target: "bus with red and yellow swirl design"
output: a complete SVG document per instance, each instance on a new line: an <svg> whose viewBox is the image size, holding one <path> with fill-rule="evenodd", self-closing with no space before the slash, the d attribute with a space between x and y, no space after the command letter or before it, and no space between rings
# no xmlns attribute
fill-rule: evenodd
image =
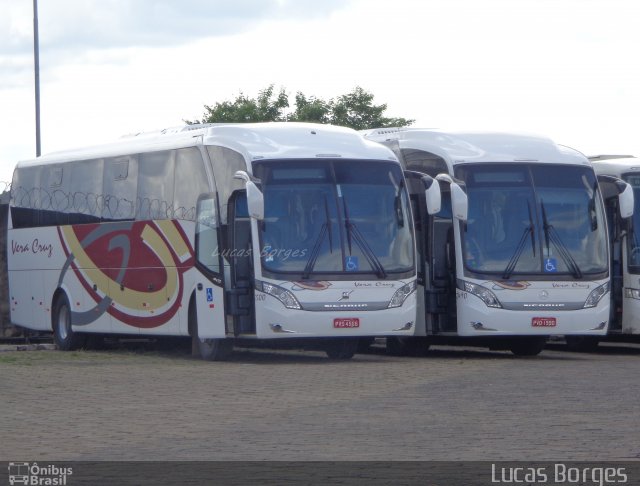
<svg viewBox="0 0 640 486"><path fill-rule="evenodd" d="M354 130L324 125L285 123L194 125L126 137L107 145L61 152L18 163L13 176L7 241L11 322L31 330L52 331L58 348L65 350L83 347L89 339L106 336L191 336L193 347L204 359L218 360L228 357L235 343L246 340L311 340L332 358L347 359L354 355L359 337L414 335L416 312L416 272L415 241L407 190L399 161L389 149L363 139ZM437 181L429 189L439 197Z"/></svg>

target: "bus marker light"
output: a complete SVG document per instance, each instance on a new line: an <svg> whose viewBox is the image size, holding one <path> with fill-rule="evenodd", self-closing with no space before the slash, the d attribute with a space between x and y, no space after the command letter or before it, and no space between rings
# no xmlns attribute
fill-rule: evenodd
<svg viewBox="0 0 640 486"><path fill-rule="evenodd" d="M335 318L333 322L333 328L358 328L360 325L359 318Z"/></svg>
<svg viewBox="0 0 640 486"><path fill-rule="evenodd" d="M554 317L533 317L532 320L532 327L556 327L556 318Z"/></svg>

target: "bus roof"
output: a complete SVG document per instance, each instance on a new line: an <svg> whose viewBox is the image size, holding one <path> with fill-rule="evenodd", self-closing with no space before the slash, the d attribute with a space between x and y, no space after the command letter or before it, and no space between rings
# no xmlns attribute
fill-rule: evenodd
<svg viewBox="0 0 640 486"><path fill-rule="evenodd" d="M59 163L70 161L91 159L201 145L215 145L224 146L241 152L249 160L330 157L364 159L397 160L394 154L388 149L376 143L365 140L353 129L328 125L305 123L271 122L270 123L189 125L152 132L129 135L107 144L56 152L35 159L18 162L17 167Z"/></svg>
<svg viewBox="0 0 640 486"><path fill-rule="evenodd" d="M449 131L437 129L407 128L382 128L362 132L363 136L370 140L381 142L397 142L399 148L423 150L438 156L445 160L450 167L462 163L485 162L509 162L528 161L588 165L588 159L579 151L554 143L551 139L537 135L520 133L465 131Z"/></svg>
<svg viewBox="0 0 640 486"><path fill-rule="evenodd" d="M611 175L613 176L620 177L625 174L636 172L640 173L640 159L629 155L599 155L597 156L590 156L589 159L592 163L597 174Z"/></svg>

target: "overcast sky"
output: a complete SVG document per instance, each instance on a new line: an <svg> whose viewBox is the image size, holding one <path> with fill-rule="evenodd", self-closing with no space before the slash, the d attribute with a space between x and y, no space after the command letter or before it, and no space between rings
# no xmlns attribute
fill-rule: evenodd
<svg viewBox="0 0 640 486"><path fill-rule="evenodd" d="M327 99L344 94L359 86L375 95L374 103L387 103L387 115L416 119L415 127L517 130L539 133L589 154L626 153L640 156L640 128L637 121L640 110L640 27L640 3L635 0L306 0L39 0L42 152L106 142L128 133L180 125L184 119L199 119L206 105L235 98L241 91L251 97L270 84L287 89L291 102L297 91ZM35 156L35 131L32 0L0 0L0 181L10 180L15 162Z"/></svg>

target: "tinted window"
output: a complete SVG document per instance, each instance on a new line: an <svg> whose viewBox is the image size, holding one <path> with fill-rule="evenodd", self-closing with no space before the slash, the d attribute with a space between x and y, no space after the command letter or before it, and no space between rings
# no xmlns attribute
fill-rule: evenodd
<svg viewBox="0 0 640 486"><path fill-rule="evenodd" d="M244 182L234 178L235 171L247 171L247 164L242 154L228 148L215 146L206 147L214 170L214 177L217 182L218 199L220 202L220 208L221 224L226 224L228 211L228 202L232 193L236 190L244 190Z"/></svg>
<svg viewBox="0 0 640 486"><path fill-rule="evenodd" d="M102 200L103 208L102 214L105 221L124 220L128 220L133 219L136 210L135 206L136 202L134 197L136 188L136 184L137 166L135 157L125 156L106 159L104 163L104 177L103 196Z"/></svg>
<svg viewBox="0 0 640 486"><path fill-rule="evenodd" d="M196 202L200 194L206 193L210 191L208 186L207 177L201 153L197 148L187 148L178 150L176 156L174 196L173 199L173 217L177 219L190 220L195 220L196 208Z"/></svg>
<svg viewBox="0 0 640 486"><path fill-rule="evenodd" d="M137 194L138 208L137 219L166 219L170 217L173 205L173 197L175 157L175 151L165 151L161 152L145 153L139 156L138 181L138 189Z"/></svg>
<svg viewBox="0 0 640 486"><path fill-rule="evenodd" d="M217 215L216 201L214 195L209 195L199 200L197 206L196 243L196 257L199 263L212 272L219 273L220 269L220 258L218 247L218 237L217 230L219 222Z"/></svg>

